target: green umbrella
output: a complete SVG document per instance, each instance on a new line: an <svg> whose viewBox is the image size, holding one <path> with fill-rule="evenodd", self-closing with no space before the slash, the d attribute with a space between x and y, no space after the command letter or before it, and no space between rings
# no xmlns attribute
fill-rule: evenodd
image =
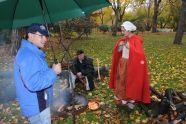
<svg viewBox="0 0 186 124"><path fill-rule="evenodd" d="M17 28L27 26L33 23L39 23L46 24L47 27L47 23L52 23L66 19L67 19L84 16L93 12L94 11L110 5L110 3L106 0L0 0L0 29L13 28ZM56 60L55 54L52 46L51 44L51 48L54 54L54 60Z"/></svg>
<svg viewBox="0 0 186 124"><path fill-rule="evenodd" d="M0 27L1 29L10 28L14 28L26 26L30 25L32 23L44 23L42 24L49 23L53 23L61 20L73 18L83 16L91 13L94 11L110 5L110 3L106 0L0 0Z"/></svg>

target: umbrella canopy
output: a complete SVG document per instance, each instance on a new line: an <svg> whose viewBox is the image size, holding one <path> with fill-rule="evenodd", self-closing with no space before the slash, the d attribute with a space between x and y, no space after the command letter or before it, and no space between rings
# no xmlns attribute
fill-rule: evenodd
<svg viewBox="0 0 186 124"><path fill-rule="evenodd" d="M0 28L4 29L7 28L14 28L26 26L30 25L32 23L43 23L41 24L48 23L53 23L61 20L73 18L83 16L90 13L94 11L110 5L110 3L106 0L0 0Z"/></svg>

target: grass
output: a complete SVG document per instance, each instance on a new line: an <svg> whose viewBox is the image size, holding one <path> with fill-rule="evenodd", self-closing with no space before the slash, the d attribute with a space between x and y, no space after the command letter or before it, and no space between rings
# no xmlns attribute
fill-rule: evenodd
<svg viewBox="0 0 186 124"><path fill-rule="evenodd" d="M152 85L161 89L165 89L169 87L179 89L177 90L182 90L186 91L185 85L186 81L186 45L175 45L172 43L174 38L174 34L170 34L166 33L162 34L144 34L146 33L142 34L142 35L144 39L144 48L145 50L148 63L149 73L151 85ZM111 35L107 34L93 34L89 39L76 41L74 43L71 47L71 53L74 53L76 48L82 48L85 50L86 54L94 58L94 59L97 58L101 61L101 65L106 65L110 66L111 62L113 47L118 37L112 37ZM184 37L182 41L186 41L186 37ZM94 61L95 63L94 65L96 66L96 61ZM164 87L160 88L160 86Z"/></svg>
<svg viewBox="0 0 186 124"><path fill-rule="evenodd" d="M144 47L148 63L149 73L150 85L156 88L159 92L163 93L167 88L173 88L177 90L182 90L186 92L186 56L185 58L186 52L186 45L173 45L174 33L170 34L166 33L162 34L158 34L144 33L142 35L144 39ZM122 122L127 123L147 123L148 119L142 111L138 107L132 112L130 114L124 109L117 108L113 99L113 93L108 87L109 78L105 78L100 81L96 81L97 85L98 85L98 89L88 94L87 95L89 99L97 99L102 105L101 109L97 111L88 111L77 116L76 123L104 123L113 124ZM101 65L106 65L110 66L111 62L113 47L118 38L119 37L113 37L109 34L96 33L91 35L88 39L83 39L74 41L74 42L70 48L70 53L75 54L76 49L80 48L84 49L86 54L90 56L95 60L97 57L100 61ZM67 119L63 120L58 120L53 123L67 123ZM96 61L94 61L94 65L97 66ZM184 35L183 42L186 38Z"/></svg>
<svg viewBox="0 0 186 124"><path fill-rule="evenodd" d="M142 35L144 39L144 47L148 63L149 73L150 85L155 87L159 91L163 93L166 88L172 88L186 92L186 44L185 46L186 36L183 37L183 45L173 45L174 33L168 34L170 33L159 34L143 33ZM84 123L89 124L116 124L125 123L129 124L138 123L146 123L150 120L145 115L137 106L133 112L129 112L124 108L117 108L114 101L113 97L113 93L108 87L109 77L105 77L100 80L95 80L96 84L98 85L98 89L92 92L87 93L86 96L89 99L94 99L98 100L101 106L99 110L93 111L88 110L76 116L76 123L80 124ZM114 44L120 36L114 37L108 33L104 34L100 33L93 33L90 37L79 40L75 40L71 46L69 51L72 57L77 49L80 48L84 49L85 53L93 58L94 58L94 66L97 66L96 59L97 57L100 61L100 65L106 65L110 66L111 62L112 53ZM20 116L20 109L16 101L12 103L8 103L5 105L1 104L0 107L1 112L0 117L0 123L28 123L24 118ZM60 48L60 43L55 42L55 51L57 59L60 61L64 54L63 50L57 48ZM67 119L59 118L53 121L54 124L60 124L64 123L70 124L74 121L72 117L65 118ZM53 58L50 48L46 49L48 63L51 63ZM54 41L57 39L53 39Z"/></svg>

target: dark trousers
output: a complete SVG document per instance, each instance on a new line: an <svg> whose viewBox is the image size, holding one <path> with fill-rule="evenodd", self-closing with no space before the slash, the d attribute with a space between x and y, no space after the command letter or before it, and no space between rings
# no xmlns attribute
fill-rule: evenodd
<svg viewBox="0 0 186 124"><path fill-rule="evenodd" d="M90 90L93 90L95 87L93 79L93 76L91 75L87 75L88 83L89 81L89 86ZM86 82L85 78L79 79L78 77L75 82L78 83L80 82L83 83L84 86L86 86Z"/></svg>

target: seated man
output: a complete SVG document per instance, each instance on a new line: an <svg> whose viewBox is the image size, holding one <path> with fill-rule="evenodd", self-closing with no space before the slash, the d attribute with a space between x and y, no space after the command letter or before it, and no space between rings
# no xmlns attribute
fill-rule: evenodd
<svg viewBox="0 0 186 124"><path fill-rule="evenodd" d="M86 56L85 55L83 50L77 50L76 56L73 61L72 71L76 76L77 77L76 82L80 81L82 82L86 82L86 90L90 90L90 91L94 89L95 88L93 80L94 74L94 72L93 59L90 58Z"/></svg>

